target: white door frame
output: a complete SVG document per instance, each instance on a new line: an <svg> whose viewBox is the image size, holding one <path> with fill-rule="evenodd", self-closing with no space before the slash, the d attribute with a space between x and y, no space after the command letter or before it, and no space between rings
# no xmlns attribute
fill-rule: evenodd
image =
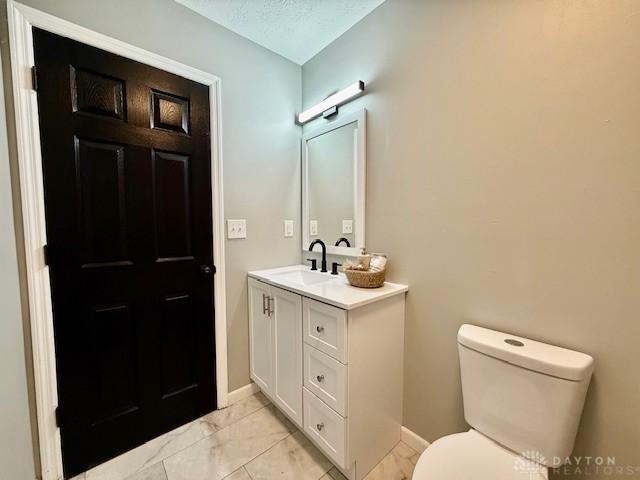
<svg viewBox="0 0 640 480"><path fill-rule="evenodd" d="M213 205L213 242L214 260L217 270L214 280L216 374L217 403L219 408L227 405L228 397L224 235L221 134L220 121L220 79L216 76L98 33L19 3L13 0L7 0L10 43L12 83L14 99L20 188L28 291L28 303L32 340L34 377L42 480L58 480L63 478L60 432L56 425L57 388L53 331L53 320L48 267L44 264L43 249L46 239L43 182L37 102L37 96L32 87L31 68L34 64L32 27L36 27L172 73L209 86L210 109Z"/></svg>

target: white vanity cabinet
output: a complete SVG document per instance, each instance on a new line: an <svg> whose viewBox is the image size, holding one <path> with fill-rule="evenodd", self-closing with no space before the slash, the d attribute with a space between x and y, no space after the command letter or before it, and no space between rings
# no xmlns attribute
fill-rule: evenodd
<svg viewBox="0 0 640 480"><path fill-rule="evenodd" d="M302 401L302 299L300 295L249 278L249 300L250 336L250 365L251 377L264 393L269 396L280 409L301 428L303 423Z"/></svg>
<svg viewBox="0 0 640 480"><path fill-rule="evenodd" d="M400 440L402 411L405 286L390 284L375 290L362 290L349 286L343 276L328 278L326 282L303 286L284 280L288 271L283 269L248 273L249 296L251 377L262 390L323 452L350 480L361 480ZM303 266L287 267L301 270Z"/></svg>
<svg viewBox="0 0 640 480"><path fill-rule="evenodd" d="M249 303L248 307L249 313L250 350L250 376L265 394L271 396L273 387L273 358L274 346L272 322L270 318L269 303L271 295L271 287L267 284L249 279L248 292Z"/></svg>

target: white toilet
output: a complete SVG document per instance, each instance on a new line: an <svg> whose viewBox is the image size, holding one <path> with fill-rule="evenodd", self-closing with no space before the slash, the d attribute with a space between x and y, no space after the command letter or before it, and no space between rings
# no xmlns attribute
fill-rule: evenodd
<svg viewBox="0 0 640 480"><path fill-rule="evenodd" d="M593 358L585 354L471 325L463 325L457 334L465 418L472 429L467 432L450 435L439 439L429 446L420 457L413 474L413 480L548 480L548 467L559 467L572 452L586 393L593 369Z"/></svg>

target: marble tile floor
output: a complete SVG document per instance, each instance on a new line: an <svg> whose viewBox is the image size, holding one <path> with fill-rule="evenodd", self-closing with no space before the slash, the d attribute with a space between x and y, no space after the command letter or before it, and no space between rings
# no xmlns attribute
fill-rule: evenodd
<svg viewBox="0 0 640 480"><path fill-rule="evenodd" d="M135 449L96 467L71 480L296 480L346 480L343 476L305 436L259 392L223 410L216 411L148 442ZM419 454L401 441L364 480L410 480Z"/></svg>

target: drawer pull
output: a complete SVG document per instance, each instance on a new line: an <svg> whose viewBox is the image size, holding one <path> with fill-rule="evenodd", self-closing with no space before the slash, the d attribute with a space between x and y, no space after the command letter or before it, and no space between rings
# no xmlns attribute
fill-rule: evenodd
<svg viewBox="0 0 640 480"><path fill-rule="evenodd" d="M318 423L316 426L316 427L318 431L322 431L324 428L324 423Z"/></svg>
<svg viewBox="0 0 640 480"><path fill-rule="evenodd" d="M269 310L266 302L267 300L267 294L266 296L263 292L262 297L262 310L263 315L267 315Z"/></svg>
<svg viewBox="0 0 640 480"><path fill-rule="evenodd" d="M325 376L321 374L316 377L318 382L320 382L324 381Z"/></svg>
<svg viewBox="0 0 640 480"><path fill-rule="evenodd" d="M322 326L316 326L316 330L318 333L322 333L324 331L324 327Z"/></svg>

